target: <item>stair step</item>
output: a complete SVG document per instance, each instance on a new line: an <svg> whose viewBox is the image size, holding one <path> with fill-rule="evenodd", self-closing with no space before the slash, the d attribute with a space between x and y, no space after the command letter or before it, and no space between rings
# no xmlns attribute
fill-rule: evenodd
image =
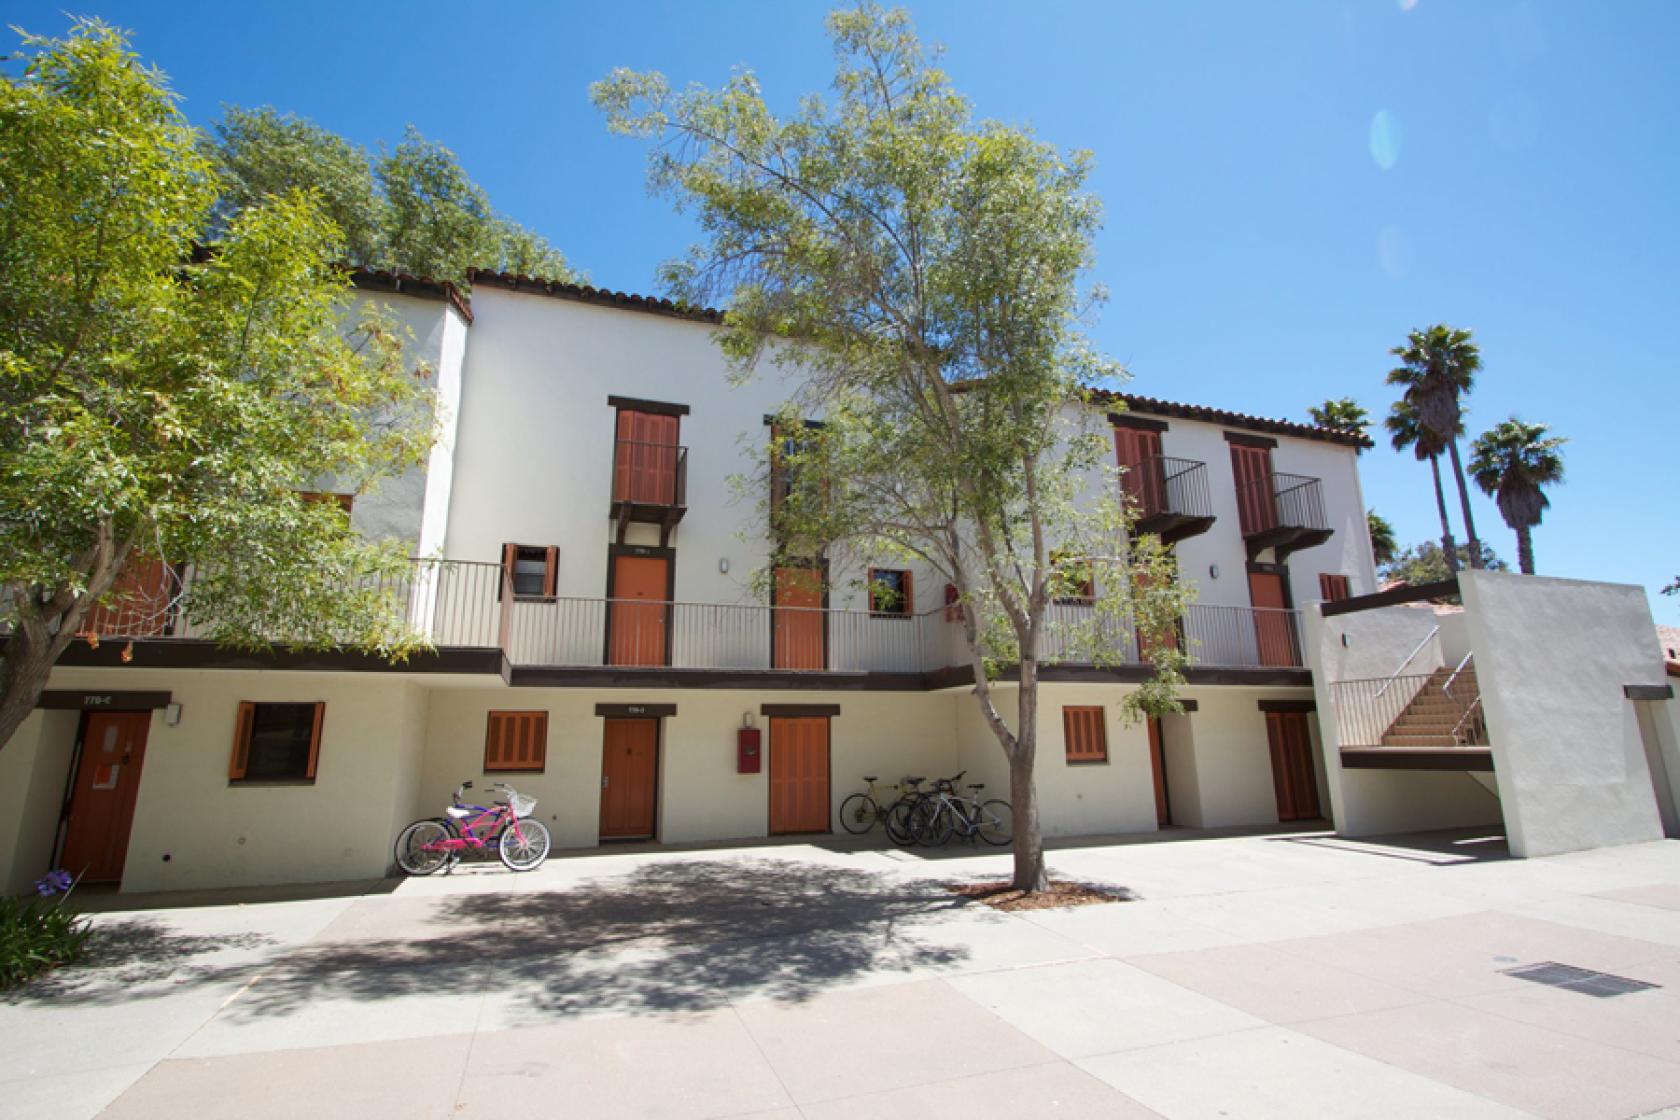
<svg viewBox="0 0 1680 1120"><path fill-rule="evenodd" d="M1450 734L1390 734L1383 735L1382 745L1399 747L1434 746L1458 746L1456 738Z"/></svg>

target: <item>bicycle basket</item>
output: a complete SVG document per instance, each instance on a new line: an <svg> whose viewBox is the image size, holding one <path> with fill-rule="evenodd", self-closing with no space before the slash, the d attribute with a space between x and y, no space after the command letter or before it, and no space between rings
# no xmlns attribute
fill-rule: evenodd
<svg viewBox="0 0 1680 1120"><path fill-rule="evenodd" d="M522 794L510 793L509 802L515 816L521 818L528 817L534 809L537 803L536 799Z"/></svg>

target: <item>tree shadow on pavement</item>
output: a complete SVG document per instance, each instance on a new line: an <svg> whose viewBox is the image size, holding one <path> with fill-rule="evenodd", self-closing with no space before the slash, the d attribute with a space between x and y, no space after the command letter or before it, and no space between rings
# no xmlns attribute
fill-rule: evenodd
<svg viewBox="0 0 1680 1120"><path fill-rule="evenodd" d="M35 1002L56 1005L119 1003L165 995L187 986L201 986L230 980L255 970L250 958L233 961L218 958L229 951L254 950L273 944L273 939L260 933L230 933L211 936L181 933L158 919L138 917L98 922L84 959L50 972L5 995L6 1002Z"/></svg>
<svg viewBox="0 0 1680 1120"><path fill-rule="evenodd" d="M404 919L413 936L363 921L381 936L317 944L284 956L229 1011L234 1017L257 1018L286 1013L316 998L380 1000L415 995L487 992L513 1003L513 1011L541 1019L591 1011L655 1013L710 1009L747 996L798 1002L860 975L950 965L968 957L964 945L940 944L936 915L968 905L937 884L792 861L764 859L751 861L685 860L644 865L628 875L592 879L561 891L440 897L429 920Z"/></svg>

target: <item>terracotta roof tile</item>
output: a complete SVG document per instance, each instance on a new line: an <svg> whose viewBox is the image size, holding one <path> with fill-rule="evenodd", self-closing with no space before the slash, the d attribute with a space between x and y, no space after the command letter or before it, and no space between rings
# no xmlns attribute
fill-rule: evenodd
<svg viewBox="0 0 1680 1120"><path fill-rule="evenodd" d="M1331 442L1353 447L1372 447L1372 441L1367 437L1343 429L1329 428L1293 421L1256 416L1205 406L1175 402L1129 393L1100 390L1095 394L1098 400L1123 401L1128 409L1138 413L1203 421L1253 431L1288 435Z"/></svg>

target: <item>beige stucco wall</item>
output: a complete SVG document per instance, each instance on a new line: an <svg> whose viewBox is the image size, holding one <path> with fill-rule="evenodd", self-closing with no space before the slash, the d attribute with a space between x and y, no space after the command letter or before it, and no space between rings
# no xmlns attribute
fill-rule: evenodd
<svg viewBox="0 0 1680 1120"><path fill-rule="evenodd" d="M17 894L29 891L33 882L50 869L80 714L75 711L37 711L30 716L0 752L0 893Z"/></svg>
<svg viewBox="0 0 1680 1120"><path fill-rule="evenodd" d="M1532 856L1662 838L1663 832L1635 704L1622 691L1627 684L1663 686L1667 681L1645 593L1640 587L1477 571L1459 573L1510 845L1513 855Z"/></svg>

